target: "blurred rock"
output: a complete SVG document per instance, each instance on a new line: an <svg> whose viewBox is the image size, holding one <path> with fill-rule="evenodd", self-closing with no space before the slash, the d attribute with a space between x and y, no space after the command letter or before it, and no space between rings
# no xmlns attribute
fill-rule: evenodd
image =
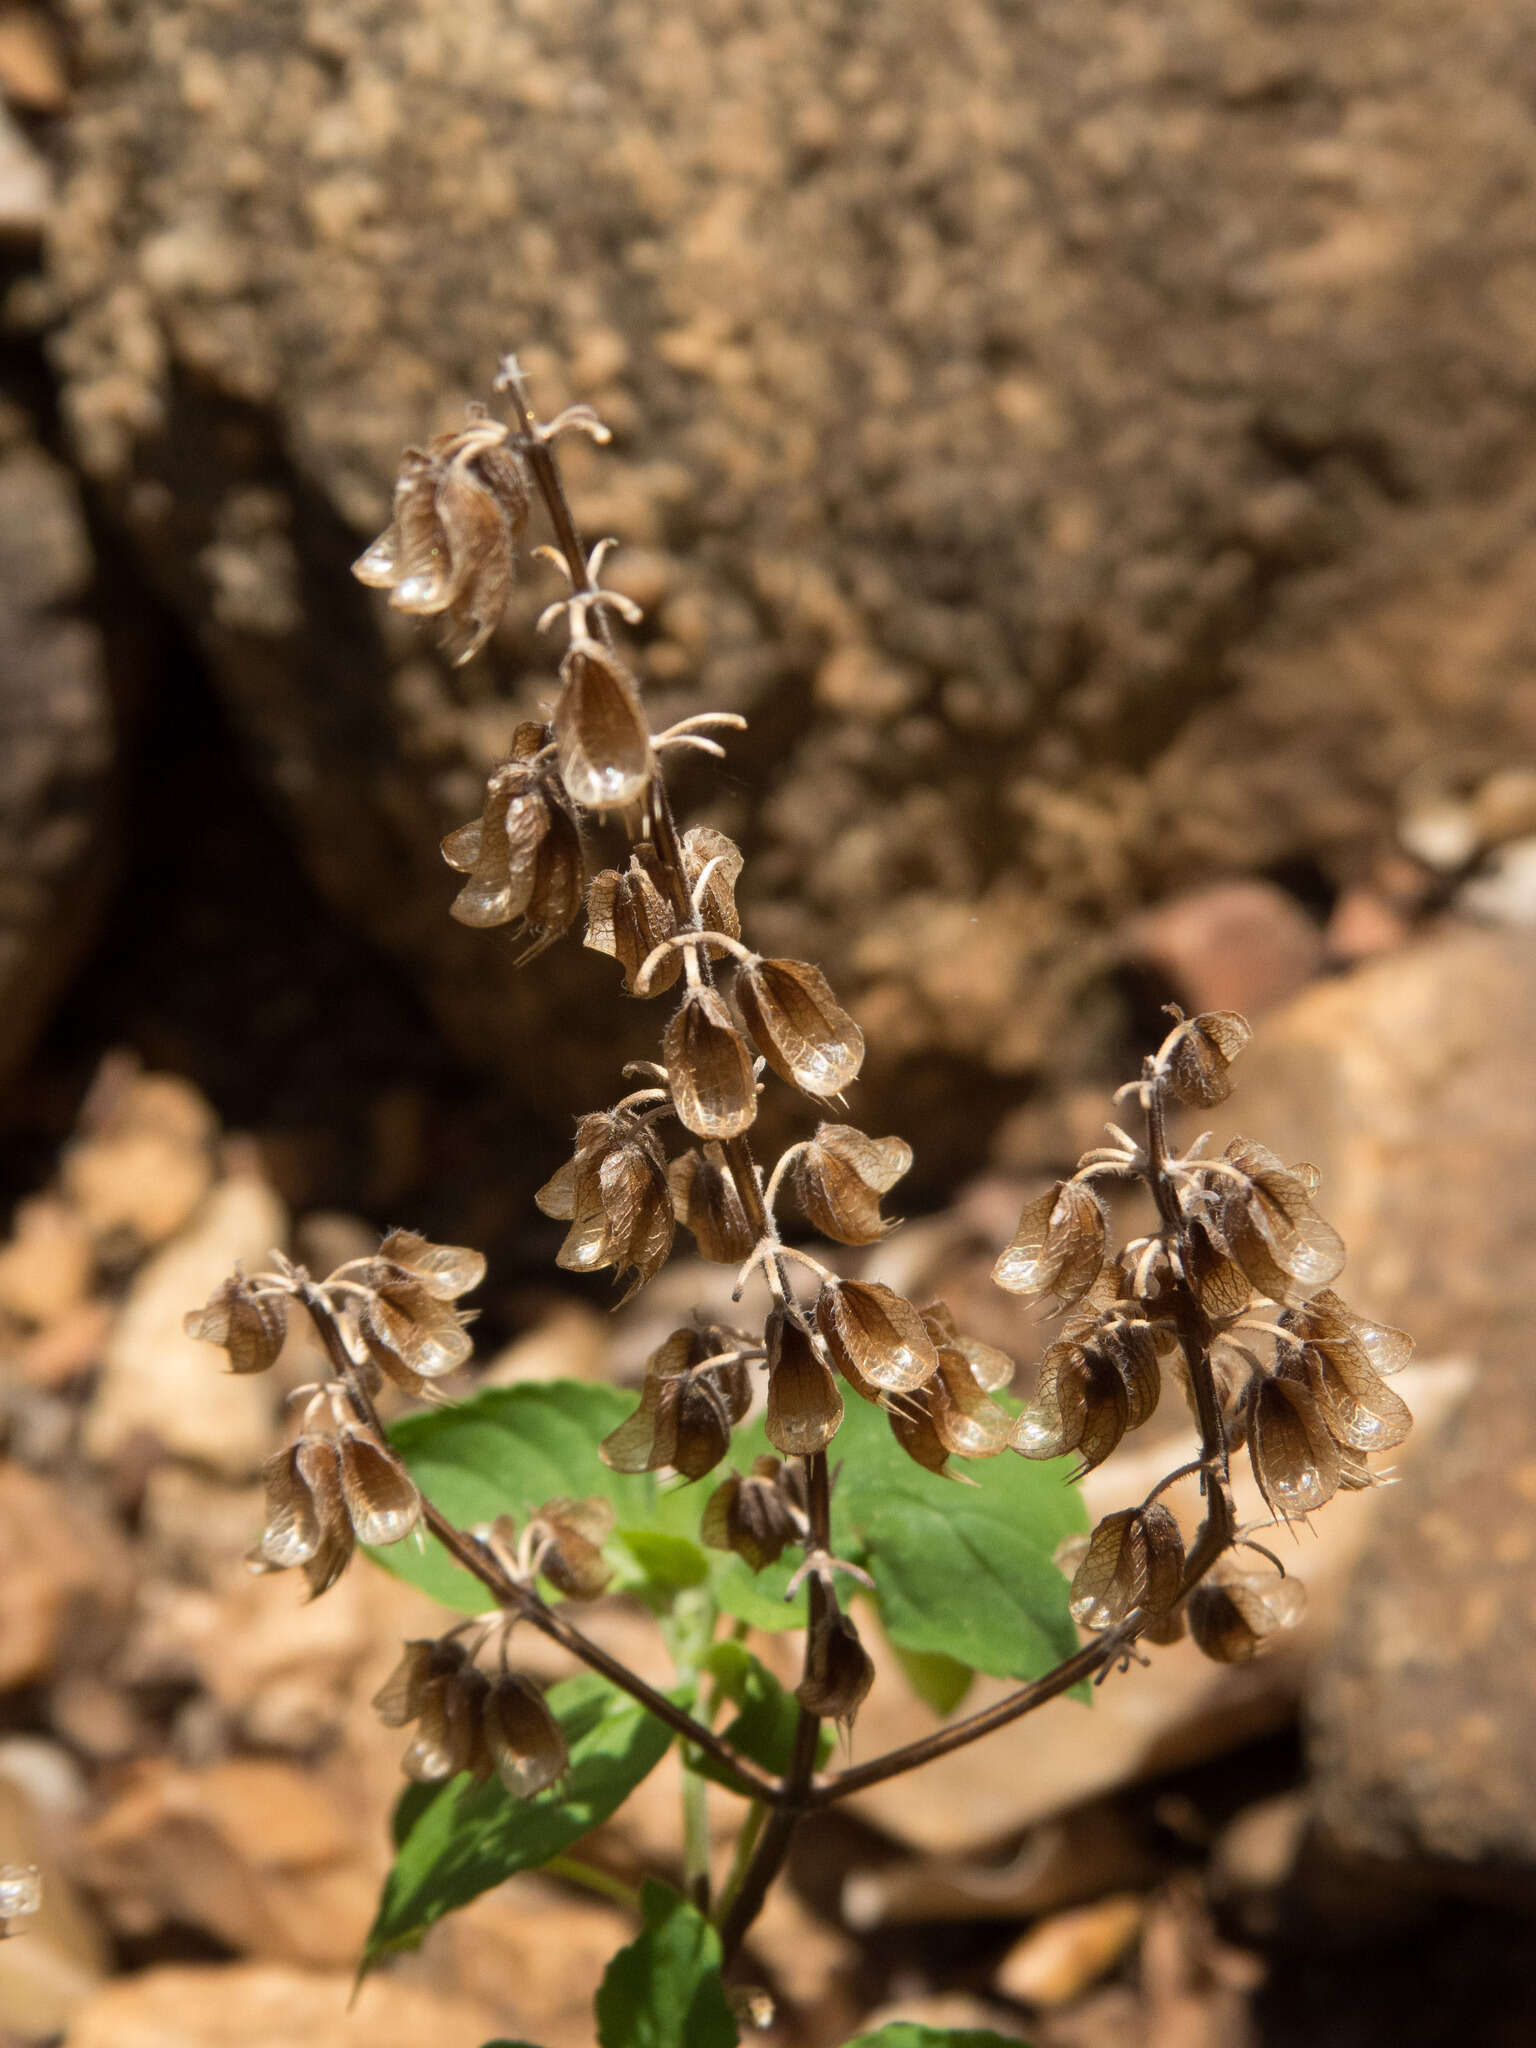
<svg viewBox="0 0 1536 2048"><path fill-rule="evenodd" d="M285 1763L240 1758L195 1771L153 1758L132 1766L116 1796L86 1835L82 1867L120 1932L143 1936L170 1922L201 1929L238 1952L323 1968L355 1963L376 1906L383 1843L365 1852L355 1839L353 1815L312 1776Z"/></svg>
<svg viewBox="0 0 1536 2048"><path fill-rule="evenodd" d="M1466 881L1457 894L1457 906L1474 921L1520 929L1536 928L1536 835L1511 840L1493 852L1481 870Z"/></svg>
<svg viewBox="0 0 1536 2048"><path fill-rule="evenodd" d="M1336 1638L1312 1689L1308 1729L1316 1818L1336 1855L1386 1864L1407 1882L1457 1886L1536 1902L1536 1754L1531 1743L1531 1703L1536 1687L1536 1390L1531 1383L1528 1313L1510 1307L1500 1333L1485 1339L1485 1364L1465 1404L1440 1438L1436 1455L1387 1506L1352 1586Z"/></svg>
<svg viewBox="0 0 1536 2048"><path fill-rule="evenodd" d="M1524 624L1532 571L1532 362L1522 222L1536 181L1536 144L1511 79L1524 65L1525 0L1489 0L1474 23L1410 0L1414 64L1396 62L1398 27L1371 10L1266 14L1223 0L1180 15L1134 0L1108 37L1094 9L921 2L846 45L837 11L671 8L660 39L650 11L579 0L508 23L500 0L407 0L381 19L361 0L275 15L255 40L221 0L67 0L78 90L49 261L52 348L70 442L118 529L206 655L230 718L332 900L408 965L453 1035L552 1131L644 1040L648 1013L612 1008L608 971L570 945L519 977L510 950L453 928L430 847L471 813L486 760L552 680L530 620L554 586L536 572L488 663L450 677L423 635L349 583L346 565L384 518L398 450L459 417L509 343L521 345L541 409L588 398L614 421L622 452L570 457L578 512L624 539L651 610L638 654L659 718L716 704L752 717L709 804L745 841L757 944L827 960L871 1031L868 1115L918 1126L927 1174L979 1164L1000 1076L1091 1065L1126 1021L1109 980L1127 917L1202 880L1316 864L1323 885L1350 880L1391 837L1405 779L1453 738L1470 782L1529 754L1536 718ZM1257 112L1283 98L1338 110L1329 132Z"/></svg>
<svg viewBox="0 0 1536 2048"><path fill-rule="evenodd" d="M54 182L51 167L4 105L0 105L0 236L28 241L40 236L49 219L54 195Z"/></svg>
<svg viewBox="0 0 1536 2048"><path fill-rule="evenodd" d="M537 2041L540 2048L591 2048L593 1992L614 1952L634 1938L634 1918L618 1906L532 1876L523 1876L482 1896L427 1935L420 1967L427 1982L480 2001L500 2014L500 2024Z"/></svg>
<svg viewBox="0 0 1536 2048"><path fill-rule="evenodd" d="M1186 1011L1233 1010L1254 1017L1295 995L1318 975L1323 959L1323 935L1293 897L1271 883L1254 880L1220 883L1173 898L1137 920L1131 937L1137 953L1166 977Z"/></svg>
<svg viewBox="0 0 1536 2048"><path fill-rule="evenodd" d="M97 1236L109 1239L125 1234L134 1248L157 1245L180 1229L192 1216L213 1183L217 1121L209 1105L192 1085L176 1075L140 1073L130 1057L113 1055L103 1063L81 1114L82 1133L64 1152L60 1170L63 1188Z"/></svg>
<svg viewBox="0 0 1536 2048"><path fill-rule="evenodd" d="M183 1317L204 1302L241 1261L256 1271L271 1249L284 1244L288 1220L275 1191L254 1176L237 1173L214 1187L191 1226L153 1255L137 1273L106 1348L102 1375L83 1435L88 1455L108 1464L138 1438L149 1437L173 1454L202 1462L231 1479L255 1474L273 1446L276 1396L270 1375L238 1376L229 1373L223 1352L184 1333Z"/></svg>
<svg viewBox="0 0 1536 2048"><path fill-rule="evenodd" d="M37 113L54 114L62 111L67 99L67 85L56 22L39 8L8 3L0 14L0 93L10 106Z"/></svg>
<svg viewBox="0 0 1536 2048"><path fill-rule="evenodd" d="M37 1866L42 1880L40 1906L15 1939L0 1941L0 2024L10 2039L40 2040L58 2035L97 1989L109 1968L108 1946L95 1918L78 1894L60 1858L57 1826L13 1775L0 1770L0 1862Z"/></svg>
<svg viewBox="0 0 1536 2048"><path fill-rule="evenodd" d="M1065 2004L1081 1996L1114 1967L1139 1934L1146 1909L1145 1901L1135 1894L1113 1893L1091 1903L1041 1920L1010 1949L994 1975L995 1988L1004 1995L1035 2006L1051 2007Z"/></svg>
<svg viewBox="0 0 1536 2048"><path fill-rule="evenodd" d="M0 1462L0 1554L6 1561L0 1576L0 1693L44 1679L61 1664L78 1666L100 1658L113 1642L125 1614L133 1585L133 1569L121 1536L74 1491L36 1475L11 1462Z"/></svg>
<svg viewBox="0 0 1536 2048"><path fill-rule="evenodd" d="M16 1072L94 933L115 849L114 720L99 633L78 614L91 574L91 554L75 485L63 467L25 439L16 414L0 407L0 640L7 652L0 683L0 1010L0 1075ZM0 109L0 236L6 232L5 214L37 217L47 195L38 191L37 158Z"/></svg>
<svg viewBox="0 0 1536 2048"><path fill-rule="evenodd" d="M477 2048L496 2026L492 2012L472 1999L423 1989L392 1977L370 1979L355 1993L351 1971L323 1973L258 1962L212 1966L164 1965L114 1981L77 2012L62 2048L277 2048L416 2048L429 2041L441 2048Z"/></svg>
<svg viewBox="0 0 1536 2048"><path fill-rule="evenodd" d="M51 1325L82 1301L94 1270L95 1252L89 1228L79 1209L54 1197L38 1196L17 1205L11 1240L0 1249L0 1308L30 1325Z"/></svg>

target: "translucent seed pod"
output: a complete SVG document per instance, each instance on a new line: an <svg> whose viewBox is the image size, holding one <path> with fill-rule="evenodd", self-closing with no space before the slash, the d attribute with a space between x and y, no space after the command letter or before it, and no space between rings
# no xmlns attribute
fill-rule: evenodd
<svg viewBox="0 0 1536 2048"><path fill-rule="evenodd" d="M561 665L562 689L555 709L554 730L561 779L570 798L582 808L600 812L629 808L644 796L655 770L649 732L633 679L613 655L596 642L579 639L573 641Z"/></svg>
<svg viewBox="0 0 1536 2048"><path fill-rule="evenodd" d="M1069 1179L1024 1205L1015 1235L994 1266L992 1279L1005 1291L1019 1295L1049 1297L1066 1309L1085 1297L1098 1278L1106 1253L1108 1219L1102 1204L1089 1182Z"/></svg>
<svg viewBox="0 0 1536 2048"><path fill-rule="evenodd" d="M900 1138L871 1139L853 1126L823 1123L792 1165L791 1178L797 1202L815 1228L834 1241L851 1245L869 1245L886 1236L895 1224L880 1214L880 1200L912 1166L912 1149Z"/></svg>
<svg viewBox="0 0 1536 2048"><path fill-rule="evenodd" d="M778 1307L771 1312L766 1327L769 1386L765 1427L769 1442L784 1456L810 1456L826 1448L843 1420L844 1404L832 1373L815 1338L794 1313Z"/></svg>
<svg viewBox="0 0 1536 2048"><path fill-rule="evenodd" d="M807 962L752 957L739 965L733 989L747 1028L768 1063L781 1078L811 1096L838 1097L857 1078L864 1052L863 1034L839 1004L821 971Z"/></svg>
<svg viewBox="0 0 1536 2048"><path fill-rule="evenodd" d="M203 1308L187 1313L182 1324L188 1336L226 1348L231 1371L240 1375L268 1370L280 1353L286 1336L287 1304L285 1298L259 1295L254 1283L240 1274L227 1280Z"/></svg>
<svg viewBox="0 0 1536 2048"><path fill-rule="evenodd" d="M663 1052L674 1106L684 1126L699 1137L723 1140L738 1136L752 1125L757 1112L756 1085L747 1044L731 1020L724 1001L716 991L702 985L688 992L666 1027Z"/></svg>

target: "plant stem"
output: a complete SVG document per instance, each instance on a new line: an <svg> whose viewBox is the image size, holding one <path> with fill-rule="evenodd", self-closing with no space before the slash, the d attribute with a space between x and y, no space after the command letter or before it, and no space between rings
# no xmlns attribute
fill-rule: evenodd
<svg viewBox="0 0 1536 2048"><path fill-rule="evenodd" d="M641 1911L638 1891L605 1871L569 1855L558 1855L541 1866L544 1873L576 1885L619 1904L638 1918Z"/></svg>
<svg viewBox="0 0 1536 2048"><path fill-rule="evenodd" d="M684 1893L699 1912L707 1915L710 1909L708 1782L700 1773L690 1768L685 1755L683 1762L682 1806L684 1847Z"/></svg>

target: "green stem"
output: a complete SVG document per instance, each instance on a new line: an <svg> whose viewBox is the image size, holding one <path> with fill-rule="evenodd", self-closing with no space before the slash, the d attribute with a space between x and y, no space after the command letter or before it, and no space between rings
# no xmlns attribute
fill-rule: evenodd
<svg viewBox="0 0 1536 2048"><path fill-rule="evenodd" d="M562 1879L615 1902L639 1918L641 1912L639 1892L621 1880L575 1857L560 1855L549 1860L542 1868L546 1874Z"/></svg>

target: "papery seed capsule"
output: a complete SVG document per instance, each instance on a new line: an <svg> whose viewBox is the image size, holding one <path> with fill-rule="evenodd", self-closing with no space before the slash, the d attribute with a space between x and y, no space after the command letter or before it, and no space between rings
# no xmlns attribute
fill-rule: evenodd
<svg viewBox="0 0 1536 2048"><path fill-rule="evenodd" d="M554 813L541 778L525 764L508 760L497 767L488 779L481 818L448 834L440 844L446 864L469 877L450 907L450 916L467 927L485 930L509 923L526 914L534 888L539 848L552 828Z"/></svg>
<svg viewBox="0 0 1536 2048"><path fill-rule="evenodd" d="M1014 1366L1008 1355L959 1334L946 1303L930 1303L922 1312L922 1320L936 1348L939 1370L923 1391L932 1436L947 1453L968 1458L992 1457L1009 1447L1016 1419L988 1397L1012 1382ZM920 1431L910 1433L912 1441L898 1434L908 1452L924 1463L925 1435Z"/></svg>
<svg viewBox="0 0 1536 2048"><path fill-rule="evenodd" d="M718 1143L709 1142L700 1150L691 1148L669 1164L668 1175L675 1218L693 1233L701 1256L710 1261L737 1267L752 1253L757 1237L746 1215L736 1183Z"/></svg>
<svg viewBox="0 0 1536 2048"><path fill-rule="evenodd" d="M1047 1295L1069 1308L1089 1293L1104 1262L1108 1222L1106 1212L1089 1182L1069 1179L1024 1205L1014 1237L995 1264L992 1279L1007 1292L1025 1296Z"/></svg>
<svg viewBox="0 0 1536 2048"><path fill-rule="evenodd" d="M403 1270L381 1260L355 1276L356 1283L370 1288L358 1311L358 1326L371 1360L387 1375L413 1392L419 1380L431 1380L456 1370L470 1358L474 1346L460 1312L419 1279L404 1277Z"/></svg>
<svg viewBox="0 0 1536 2048"><path fill-rule="evenodd" d="M721 995L702 985L688 992L666 1028L663 1053L674 1106L685 1127L697 1136L724 1140L738 1135L751 1126L756 1116L756 1086L747 1045L731 1020Z"/></svg>
<svg viewBox="0 0 1536 2048"><path fill-rule="evenodd" d="M248 1561L256 1570L282 1570L298 1566L314 1556L322 1541L322 1526L315 1498L299 1467L296 1444L277 1453L264 1463L262 1474L267 1496L267 1521L263 1534Z"/></svg>
<svg viewBox="0 0 1536 2048"><path fill-rule="evenodd" d="M42 1874L37 1866L3 1862L0 1866L0 1939L10 1938L21 1931L13 1922L24 1921L40 1911L43 1901Z"/></svg>
<svg viewBox="0 0 1536 2048"><path fill-rule="evenodd" d="M433 1244L414 1232L395 1229L381 1241L379 1259L402 1269L436 1299L450 1302L481 1285L486 1275L486 1259L473 1248Z"/></svg>
<svg viewBox="0 0 1536 2048"><path fill-rule="evenodd" d="M465 1661L428 1688L418 1719L418 1732L401 1760L404 1773L416 1783L438 1783L468 1770L481 1782L490 1776L494 1768L485 1734L485 1709L490 1689L485 1677Z"/></svg>
<svg viewBox="0 0 1536 2048"><path fill-rule="evenodd" d="M654 1132L622 1113L599 1113L580 1120L574 1155L534 1197L542 1212L572 1225L555 1258L568 1271L589 1272L612 1266L620 1279L627 1270L634 1276L623 1300L660 1270L672 1247L674 1223L666 1164Z"/></svg>
<svg viewBox="0 0 1536 2048"><path fill-rule="evenodd" d="M1164 1057L1169 1083L1179 1100L1191 1106L1208 1107L1224 1101L1231 1091L1230 1065L1250 1042L1252 1034L1246 1019L1236 1012L1206 1012L1185 1021Z"/></svg>
<svg viewBox="0 0 1536 2048"><path fill-rule="evenodd" d="M683 835L681 843L682 864L691 894L695 891L707 868L708 876L699 908L702 928L739 940L741 927L734 892L744 864L740 849L727 835L709 826L693 826Z"/></svg>
<svg viewBox="0 0 1536 2048"><path fill-rule="evenodd" d="M348 1424L338 1434L339 1479L343 1502L357 1540L370 1547L386 1546L404 1538L416 1526L421 1514L420 1494L400 1463L357 1426Z"/></svg>
<svg viewBox="0 0 1536 2048"><path fill-rule="evenodd" d="M1141 1508L1119 1511L1104 1518L1095 1529L1086 1556L1080 1561L1071 1584L1070 1603L1073 1618L1083 1627L1099 1631L1116 1625L1138 1607L1155 1617L1166 1614L1181 1594L1185 1552L1176 1521L1163 1504L1154 1501Z"/></svg>
<svg viewBox="0 0 1536 2048"><path fill-rule="evenodd" d="M645 793L655 769L651 741L633 680L615 657L596 642L574 639L561 665L562 689L555 711L554 727L561 778L573 801L589 810L608 811L633 806Z"/></svg>
<svg viewBox="0 0 1536 2048"><path fill-rule="evenodd" d="M1215 1662L1234 1663L1249 1661L1268 1648L1275 1635L1298 1626L1305 1612L1305 1589L1296 1579L1263 1572L1244 1573L1230 1560L1223 1560L1189 1595L1185 1605L1191 1635L1201 1651Z"/></svg>
<svg viewBox="0 0 1536 2048"><path fill-rule="evenodd" d="M766 1338L769 1385L765 1427L768 1440L783 1456L808 1456L825 1449L842 1421L844 1405L832 1374L813 1336L795 1314L778 1307L768 1316Z"/></svg>
<svg viewBox="0 0 1536 2048"><path fill-rule="evenodd" d="M430 1639L415 1639L404 1643L401 1659L371 1702L384 1726L395 1728L404 1726L419 1716L427 1699L429 1687L439 1681L447 1668L458 1668L457 1645L452 1646L455 1653L450 1665L444 1666L440 1642Z"/></svg>
<svg viewBox="0 0 1536 2048"><path fill-rule="evenodd" d="M754 1573L777 1561L787 1546L797 1538L803 1525L803 1500L797 1499L793 1483L801 1478L798 1469L784 1466L772 1457L758 1457L747 1475L732 1473L711 1495L701 1519L701 1540L710 1547L736 1552Z"/></svg>
<svg viewBox="0 0 1536 2048"><path fill-rule="evenodd" d="M1219 1232L1246 1276L1261 1292L1284 1305L1295 1305L1336 1277L1344 1262L1344 1248L1336 1232L1312 1208L1305 1183L1262 1144L1235 1138L1225 1154L1247 1182L1234 1187L1230 1175L1222 1175Z"/></svg>
<svg viewBox="0 0 1536 2048"><path fill-rule="evenodd" d="M676 931L674 912L638 859L632 857L628 871L604 870L593 879L588 894L586 947L617 959L623 970L625 991L636 995L638 973L655 948ZM656 996L674 985L683 969L680 952L665 954L651 974L645 993Z"/></svg>
<svg viewBox="0 0 1536 2048"><path fill-rule="evenodd" d="M1083 1471L1094 1468L1114 1451L1130 1424L1131 1402L1125 1378L1110 1358L1069 1339L1050 1346L1041 1362L1034 1402L1017 1418L1012 1439L1013 1448L1031 1459L1055 1457L1076 1449L1083 1461Z"/></svg>
<svg viewBox="0 0 1536 2048"><path fill-rule="evenodd" d="M1248 1401L1248 1449L1255 1477L1273 1514L1294 1521L1325 1505L1338 1489L1340 1474L1339 1453L1320 1407L1308 1388L1277 1373L1255 1378Z"/></svg>
<svg viewBox="0 0 1536 2048"><path fill-rule="evenodd" d="M516 1674L503 1674L492 1686L484 1706L484 1737L496 1775L515 1797L532 1797L556 1782L569 1766L569 1755L564 1735L540 1692L528 1679Z"/></svg>
<svg viewBox="0 0 1536 2048"><path fill-rule="evenodd" d="M577 1499L562 1497L546 1502L531 1519L529 1526L538 1544L538 1571L561 1593L571 1598L592 1599L600 1595L611 1581L612 1569L601 1553L616 1520L613 1503L598 1497Z"/></svg>
<svg viewBox="0 0 1536 2048"><path fill-rule="evenodd" d="M1387 1386L1370 1362L1364 1346L1354 1339L1336 1340L1303 1347L1296 1357L1331 1435L1339 1445L1364 1453L1383 1453L1401 1444L1412 1431L1412 1415L1403 1399Z"/></svg>
<svg viewBox="0 0 1536 2048"><path fill-rule="evenodd" d="M228 1353L231 1371L240 1374L264 1371L275 1362L285 1340L287 1304L285 1298L262 1293L250 1279L238 1274L227 1280L202 1309L189 1312L182 1321L187 1336L224 1347Z"/></svg>
<svg viewBox="0 0 1536 2048"><path fill-rule="evenodd" d="M947 1472L950 1450L936 1428L933 1413L934 1381L893 1403L888 1407L888 1419L893 1438L906 1455L922 1468L940 1474Z"/></svg>
<svg viewBox="0 0 1536 2048"><path fill-rule="evenodd" d="M824 1286L816 1304L816 1325L834 1363L856 1382L862 1381L886 1392L907 1392L930 1380L939 1368L939 1353L917 1309L883 1284L835 1280Z"/></svg>
<svg viewBox="0 0 1536 2048"><path fill-rule="evenodd" d="M824 1123L796 1159L791 1171L797 1201L812 1224L827 1237L844 1244L861 1245L877 1242L895 1226L880 1215L879 1200L911 1168L912 1149L900 1138L872 1139L852 1126Z"/></svg>
<svg viewBox="0 0 1536 2048"><path fill-rule="evenodd" d="M313 1600L334 1585L351 1560L355 1537L342 1492L339 1449L334 1441L328 1438L302 1437L294 1448L294 1471L312 1498L319 1527L319 1541L312 1553L300 1560Z"/></svg>
<svg viewBox="0 0 1536 2048"><path fill-rule="evenodd" d="M815 1097L838 1097L857 1077L864 1054L863 1034L839 1004L820 970L806 962L752 957L739 965L733 989L748 1030L769 1064L786 1082Z"/></svg>
<svg viewBox="0 0 1536 2048"><path fill-rule="evenodd" d="M732 1426L743 1417L750 1403L750 1379L744 1362L730 1359L716 1366L708 1363L715 1354L710 1334L689 1327L676 1331L648 1358L639 1408L600 1445L600 1457L613 1470L638 1473L670 1466L689 1478L699 1478L714 1468L728 1451Z"/></svg>
<svg viewBox="0 0 1536 2048"><path fill-rule="evenodd" d="M795 1693L796 1700L807 1711L850 1727L874 1680L874 1668L853 1623L819 1582L813 1582L811 1609L808 1631L805 1675Z"/></svg>

